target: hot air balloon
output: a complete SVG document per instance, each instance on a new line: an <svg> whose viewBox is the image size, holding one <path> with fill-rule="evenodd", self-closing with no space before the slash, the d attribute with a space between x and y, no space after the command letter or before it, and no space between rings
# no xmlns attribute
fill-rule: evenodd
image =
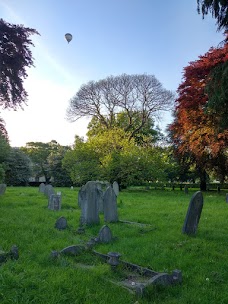
<svg viewBox="0 0 228 304"><path fill-rule="evenodd" d="M65 35L65 39L66 39L68 43L72 40L72 35L70 33L66 33Z"/></svg>

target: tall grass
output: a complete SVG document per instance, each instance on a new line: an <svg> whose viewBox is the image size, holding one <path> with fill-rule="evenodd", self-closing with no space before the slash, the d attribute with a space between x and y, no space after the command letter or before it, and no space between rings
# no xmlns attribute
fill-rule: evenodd
<svg viewBox="0 0 228 304"><path fill-rule="evenodd" d="M204 205L196 236L192 237L185 235L181 232L187 210L193 191L186 195L184 191L131 189L123 191L118 195L118 213L121 220L144 223L149 225L141 225L122 223L116 223L108 224L116 240L108 244L100 244L95 246L95 250L107 254L111 250L121 253L121 259L133 263L161 272L171 272L175 269L181 269L183 277L183 284L164 287L157 286L151 288L150 293L146 298L138 299L123 288L114 285L106 279L112 277L109 266L86 254L80 257L61 257L56 261L50 258L51 250L59 251L65 247L75 244L85 244L91 236L96 236L104 223L102 215L100 224L86 228L86 233L82 235L77 234L80 212L77 202L78 189L58 188L62 193L62 211L52 211L47 208L47 198L34 187L9 187L4 195L0 197L0 249L8 251L14 243L19 247L19 257L18 261L10 260L0 266L0 303L4 304L15 303L46 303L50 304L77 303L121 304L132 303L180 303L186 304L205 303L228 303L228 252L227 248L228 230L227 220L228 206L225 202L225 193L208 192L203 194L204 198ZM67 219L68 227L65 231L60 231L54 228L55 222L61 215ZM84 268L78 266L80 262L89 266Z"/></svg>

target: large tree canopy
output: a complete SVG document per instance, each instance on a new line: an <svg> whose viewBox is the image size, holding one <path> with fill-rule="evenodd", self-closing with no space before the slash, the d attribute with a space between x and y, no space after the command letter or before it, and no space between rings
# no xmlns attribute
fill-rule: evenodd
<svg viewBox="0 0 228 304"><path fill-rule="evenodd" d="M159 114L159 112L171 109L172 105L173 105L174 95L171 91L164 89L161 83L152 75L128 75L124 74L119 76L111 76L98 81L92 81L82 86L76 94L70 101L70 104L67 111L67 116L70 121L74 121L83 117L94 118L106 129L111 129L116 126L117 119L117 115L124 111L125 119L125 132L131 131L130 138L138 132L147 124L148 120Z"/></svg>
<svg viewBox="0 0 228 304"><path fill-rule="evenodd" d="M70 181L66 173L62 167L62 160L66 152L71 147L66 146L62 146L53 140L47 143L39 142L30 142L26 143L26 146L21 148L22 151L29 156L32 162L33 173L35 177L39 177L44 176L47 184L48 184L53 176L56 185L62 184L63 185L69 185Z"/></svg>
<svg viewBox="0 0 228 304"><path fill-rule="evenodd" d="M31 51L29 47L34 46L29 36L35 34L39 34L36 30L19 25L11 24L6 22L2 19L0 19L0 106L3 106L3 108L11 108L15 109L19 106L26 102L27 97L27 93L23 86L23 81L27 76L26 68L33 65L33 60Z"/></svg>
<svg viewBox="0 0 228 304"><path fill-rule="evenodd" d="M98 135L88 138L87 143L78 137L76 137L75 144L72 150L67 152L63 161L63 165L70 175L73 182L77 185L81 185L85 183L89 180L107 180L111 182L116 181L118 182L121 188L131 185L135 185L150 181L163 180L166 176L165 169L167 168L166 159L162 149L150 146L144 147L137 145L134 138L129 142L128 135L123 129L117 128L112 128L114 129L104 131Z"/></svg>
<svg viewBox="0 0 228 304"><path fill-rule="evenodd" d="M222 30L223 29L228 30L228 4L227 0L197 0L197 7L198 13L202 13L203 19L205 15L206 15L210 12L215 19L217 19L217 22L218 30Z"/></svg>
<svg viewBox="0 0 228 304"><path fill-rule="evenodd" d="M220 128L221 115L216 115L207 111L208 97L205 89L211 80L211 71L218 66L228 61L228 46L226 43L223 47L217 48L212 48L204 56L200 56L198 60L190 63L184 70L184 78L178 89L179 96L176 102L175 120L171 127L172 136L177 154L183 158L188 157L192 163L195 163L201 177L202 191L205 187L206 169L216 169L221 181L223 181L227 173L228 168L227 157L228 130Z"/></svg>
<svg viewBox="0 0 228 304"><path fill-rule="evenodd" d="M18 186L24 186L28 185L29 179L31 175L31 162L29 158L24 152L17 148L11 148L8 156L5 162L5 181L7 185Z"/></svg>

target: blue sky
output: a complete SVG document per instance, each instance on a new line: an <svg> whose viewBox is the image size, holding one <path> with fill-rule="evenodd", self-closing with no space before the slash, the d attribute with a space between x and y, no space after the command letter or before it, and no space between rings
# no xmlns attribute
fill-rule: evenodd
<svg viewBox="0 0 228 304"><path fill-rule="evenodd" d="M145 73L154 75L163 85L167 89L176 91L182 79L183 68L196 59L208 51L210 47L215 46L223 39L223 34L216 31L216 21L210 16L206 16L204 20L197 12L197 0L168 0L164 1L144 0L69 0L62 1L49 0L0 0L1 17L7 22L24 25L35 29L41 34L32 38L35 46L32 50L36 68L29 68L28 77L24 84L29 95L28 106L24 106L24 111L1 110L1 117L4 118L12 146L23 146L30 141L40 141L45 142L56 140L63 145L73 144L75 135L85 136L88 120L80 120L74 123L67 122L65 118L69 100L81 86L91 80L98 80L111 75ZM171 113L163 113L161 119L157 122L163 130L166 125L172 121ZM68 31L73 35L73 40L68 44L63 37Z"/></svg>

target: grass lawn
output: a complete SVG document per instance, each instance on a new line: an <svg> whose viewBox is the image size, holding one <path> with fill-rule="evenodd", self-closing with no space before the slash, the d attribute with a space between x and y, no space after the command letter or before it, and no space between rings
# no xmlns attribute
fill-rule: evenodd
<svg viewBox="0 0 228 304"><path fill-rule="evenodd" d="M171 273L175 268L182 271L183 280L182 284L165 287L155 286L151 288L150 293L147 297L138 299L124 288L116 286L107 280L111 275L110 267L87 254L81 257L68 257L62 256L55 261L49 257L53 250L59 251L65 247L78 244L84 244L93 236L97 236L100 229L104 224L103 215L99 225L88 227L84 235L76 234L79 223L80 211L77 203L78 189L56 188L56 192L62 191L62 211L52 211L47 208L47 198L34 187L8 187L4 195L0 197L0 249L8 252L15 243L19 249L19 260L9 260L0 266L0 304L18 303L83 304L87 303L102 304L154 303L173 304L179 303L186 304L204 303L223 304L228 303L228 226L227 221L228 205L225 201L225 192L217 193L212 191L203 194L204 198L204 205L196 236L192 237L182 234L182 228L190 199L195 191L190 190L188 195L184 191L131 189L120 192L118 199L118 209L119 219L150 224L146 226L140 226L132 224L116 223L108 224L113 234L117 238L109 244L97 244L94 250L106 254L111 251L120 252L122 260L137 264L161 272ZM53 227L60 216L67 218L68 227L65 231L60 231ZM82 262L91 266L83 268L77 265Z"/></svg>

